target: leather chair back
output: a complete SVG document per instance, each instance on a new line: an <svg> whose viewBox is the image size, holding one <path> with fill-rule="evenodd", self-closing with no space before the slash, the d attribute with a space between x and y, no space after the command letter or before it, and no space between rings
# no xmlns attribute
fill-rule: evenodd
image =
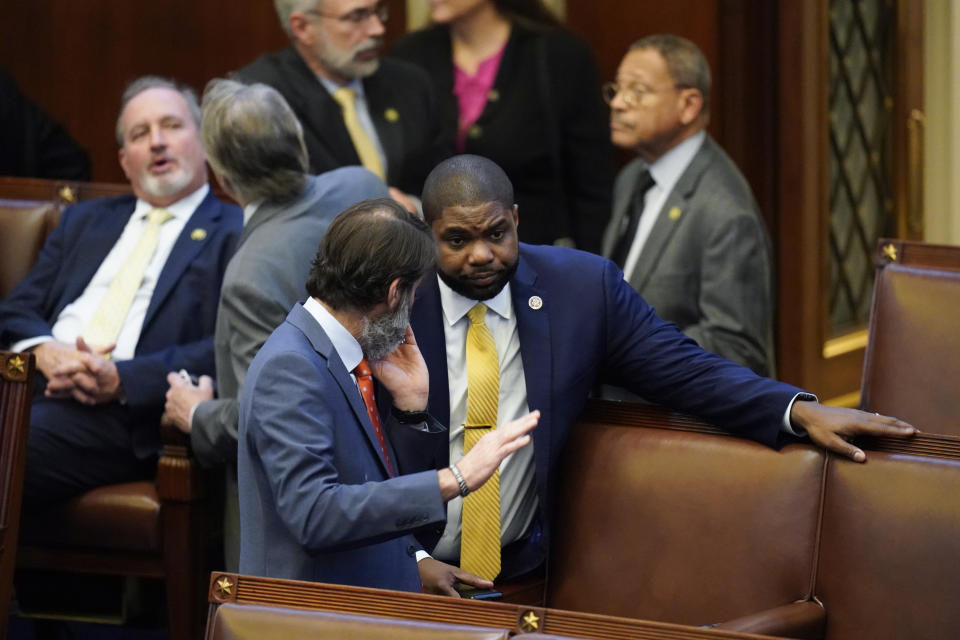
<svg viewBox="0 0 960 640"><path fill-rule="evenodd" d="M59 222L60 208L56 203L49 201L23 200L13 200L5 199L0 201L0 236L3 240L0 252L0 299L6 297L10 292L28 273L41 249L47 236Z"/></svg>
<svg viewBox="0 0 960 640"><path fill-rule="evenodd" d="M15 567L27 439L34 377L35 360L33 354L20 354L0 352L0 640L6 636L7 616L12 593L13 572Z"/></svg>
<svg viewBox="0 0 960 640"><path fill-rule="evenodd" d="M812 589L824 456L820 449L794 444L778 452L666 412L649 422L650 427L630 423L630 409L621 410L622 415L604 415L604 404L577 426L568 444L558 522L548 574L548 607L693 625L708 625L809 598Z"/></svg>
<svg viewBox="0 0 960 640"><path fill-rule="evenodd" d="M960 377L960 248L902 241L881 240L878 249L878 259L861 391L861 405L864 410L900 417L928 433L960 435L960 397L957 393L957 381Z"/></svg>
<svg viewBox="0 0 960 640"><path fill-rule="evenodd" d="M816 595L826 608L826 637L832 640L868 638L934 638L951 636L960 626L960 465L960 438L940 436L937 443L933 435L914 444L926 447L926 455L869 451L867 464L857 464L831 456L827 470Z"/></svg>

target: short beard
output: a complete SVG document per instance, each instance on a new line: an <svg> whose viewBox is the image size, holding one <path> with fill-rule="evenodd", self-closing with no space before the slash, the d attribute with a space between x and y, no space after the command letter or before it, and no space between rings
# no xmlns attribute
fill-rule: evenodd
<svg viewBox="0 0 960 640"><path fill-rule="evenodd" d="M140 187L147 193L156 198L166 198L177 194L193 181L194 177L194 172L189 168L181 164L172 175L155 176L148 173L142 176L140 183Z"/></svg>
<svg viewBox="0 0 960 640"><path fill-rule="evenodd" d="M368 42L362 43L346 52L334 49L323 40L319 39L315 53L324 67L342 77L350 79L368 77L377 71L380 62L378 58L366 61L355 60L355 56L362 51L379 48L382 44L382 38L372 38L373 43Z"/></svg>
<svg viewBox="0 0 960 640"><path fill-rule="evenodd" d="M403 342L409 322L410 312L410 300L405 296L403 302L393 311L388 311L373 319L364 318L364 324L360 334L357 339L368 362L377 362L392 352Z"/></svg>
<svg viewBox="0 0 960 640"><path fill-rule="evenodd" d="M481 301L489 300L499 294L509 281L511 280L517 269L518 261L505 269L500 275L497 280L485 287L476 287L470 284L469 280L456 278L447 274L441 269L437 268L437 273L442 281L449 286L452 290L470 300Z"/></svg>

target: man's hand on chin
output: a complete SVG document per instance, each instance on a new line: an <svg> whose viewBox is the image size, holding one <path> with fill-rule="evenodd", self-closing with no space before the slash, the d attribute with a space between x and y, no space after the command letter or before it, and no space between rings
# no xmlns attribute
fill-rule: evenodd
<svg viewBox="0 0 960 640"><path fill-rule="evenodd" d="M470 585L479 588L488 589L493 587L493 582L486 580L452 565L447 564L427 556L418 562L418 569L424 593L460 598L459 594L453 586L458 582Z"/></svg>
<svg viewBox="0 0 960 640"><path fill-rule="evenodd" d="M811 440L819 446L857 462L866 461L866 455L862 450L847 441L856 436L877 436L908 437L914 435L918 430L907 423L895 418L868 413L858 410L826 406L814 401L797 401L792 405L790 417L791 423L806 430Z"/></svg>

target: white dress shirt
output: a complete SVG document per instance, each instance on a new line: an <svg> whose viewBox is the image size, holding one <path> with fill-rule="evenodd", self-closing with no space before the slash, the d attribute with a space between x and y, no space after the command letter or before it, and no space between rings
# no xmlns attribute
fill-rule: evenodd
<svg viewBox="0 0 960 640"><path fill-rule="evenodd" d="M644 198L644 208L637 227L635 236L624 265L624 277L629 280L654 225L663 208L668 196L690 164L703 143L706 133L702 130L674 147L647 168L655 182L647 191Z"/></svg>
<svg viewBox="0 0 960 640"><path fill-rule="evenodd" d="M356 384L356 377L352 372L360 363L363 358L362 348L354 337L321 303L311 296L306 301L302 306L319 324L331 342L338 356Z"/></svg>
<svg viewBox="0 0 960 640"><path fill-rule="evenodd" d="M39 336L22 340L11 346L12 351L21 351L53 339L73 345L87 328L108 288L138 243L148 225L147 216L155 207L141 199L137 199L135 208L120 236L80 296L61 311L52 328L52 336ZM205 184L194 192L165 208L173 217L161 226L157 247L148 265L142 282L135 295L111 356L116 361L133 358L154 289L173 247L189 219L208 193L209 187Z"/></svg>
<svg viewBox="0 0 960 640"><path fill-rule="evenodd" d="M488 307L485 320L496 345L499 362L499 400L497 426L521 417L529 411L516 317L508 284L498 295L483 302ZM470 322L466 313L477 303L455 292L440 279L440 295L443 310L450 400L450 463L454 464L463 457L464 427L467 405L466 337ZM501 513L501 541L504 546L522 537L527 530L537 510L538 500L535 486L533 442L505 458L500 465ZM446 562L457 563L459 559L462 515L462 498L456 497L447 504L447 526L432 555Z"/></svg>

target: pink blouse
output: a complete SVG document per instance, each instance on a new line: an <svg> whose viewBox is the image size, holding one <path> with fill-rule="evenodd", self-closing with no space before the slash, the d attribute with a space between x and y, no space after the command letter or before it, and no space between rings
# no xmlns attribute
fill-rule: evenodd
<svg viewBox="0 0 960 640"><path fill-rule="evenodd" d="M453 94L457 97L459 108L459 123L456 144L458 153L463 153L465 148L467 132L480 116L485 108L489 93L493 86L506 44L499 51L479 64L475 74L471 75L464 71L459 66L454 65L454 81Z"/></svg>

